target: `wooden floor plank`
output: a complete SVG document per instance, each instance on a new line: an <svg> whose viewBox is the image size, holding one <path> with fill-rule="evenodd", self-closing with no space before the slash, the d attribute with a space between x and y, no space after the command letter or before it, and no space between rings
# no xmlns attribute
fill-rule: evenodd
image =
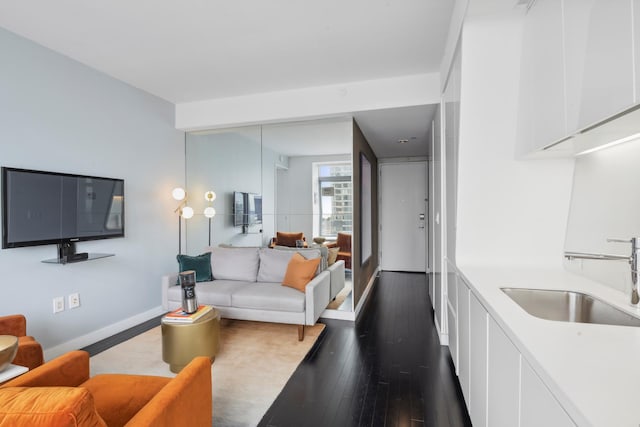
<svg viewBox="0 0 640 427"><path fill-rule="evenodd" d="M454 427L471 425L453 368L447 347L440 346L433 319L433 313L428 296L428 283L425 275L416 273L384 272L376 281L365 308L357 322L350 322L325 319L326 331L298 368L259 425L276 427L299 426L412 426Z"/></svg>

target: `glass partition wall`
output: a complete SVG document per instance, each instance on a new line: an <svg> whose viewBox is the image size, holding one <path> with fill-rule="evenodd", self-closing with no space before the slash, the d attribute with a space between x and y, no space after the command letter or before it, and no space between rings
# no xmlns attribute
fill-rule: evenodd
<svg viewBox="0 0 640 427"><path fill-rule="evenodd" d="M335 240L338 232L352 233L352 162L353 130L351 117L311 121L250 126L186 133L186 186L188 203L194 210L194 216L185 221L187 254L196 255L201 253L209 246L229 245L236 246L268 246L277 231L303 232L308 243L313 244L313 237L323 237L328 241ZM346 302L338 307L353 311L352 297L340 295ZM205 208L215 208L215 217L205 216ZM205 198L205 192L215 192L215 199ZM347 287L352 287L351 274L347 271ZM330 307L338 308L334 301Z"/></svg>

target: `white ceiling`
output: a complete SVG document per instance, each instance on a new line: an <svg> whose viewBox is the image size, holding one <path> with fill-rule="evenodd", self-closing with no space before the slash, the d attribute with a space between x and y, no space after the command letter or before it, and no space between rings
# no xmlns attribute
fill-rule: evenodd
<svg viewBox="0 0 640 427"><path fill-rule="evenodd" d="M43 0L10 0L0 2L0 26L134 86L174 103L409 75L439 71L454 0L325 0L316 2L295 0L245 1L195 0L168 1L148 0L129 1ZM423 118L424 108L398 111L362 113L355 117L380 158L378 143L384 138L405 138L425 134L430 118Z"/></svg>

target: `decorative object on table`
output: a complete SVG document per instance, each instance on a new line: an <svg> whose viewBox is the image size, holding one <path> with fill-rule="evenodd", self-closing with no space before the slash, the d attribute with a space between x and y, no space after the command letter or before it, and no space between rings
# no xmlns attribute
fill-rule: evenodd
<svg viewBox="0 0 640 427"><path fill-rule="evenodd" d="M9 366L14 359L18 350L18 337L11 335L0 335L0 373Z"/></svg>
<svg viewBox="0 0 640 427"><path fill-rule="evenodd" d="M208 219L209 230L208 239L208 243L211 247L211 229L212 219L216 214L216 210L212 207L212 203L216 198L216 193L212 191L207 191L204 195L205 200L210 204L204 209L204 214Z"/></svg>
<svg viewBox="0 0 640 427"><path fill-rule="evenodd" d="M181 254L181 245L182 235L181 230L182 218L188 219L193 217L194 212L192 208L186 205L187 203L187 195L185 190L179 187L172 190L172 195L175 200L180 201L180 203L173 213L178 213L179 246L178 253Z"/></svg>
<svg viewBox="0 0 640 427"><path fill-rule="evenodd" d="M188 314L194 313L198 310L198 306L195 289L196 279L196 273L192 270L187 270L179 273L179 279L180 285L182 289L182 310Z"/></svg>
<svg viewBox="0 0 640 427"><path fill-rule="evenodd" d="M32 337L27 335L27 324L25 316L21 314L14 314L10 315L0 316L0 335L12 335L18 337L18 350L13 362L14 365L18 365L26 367L31 370L43 364L44 358L42 347L39 342Z"/></svg>
<svg viewBox="0 0 640 427"><path fill-rule="evenodd" d="M313 238L314 243L322 245L326 240L326 238L321 236L318 236Z"/></svg>
<svg viewBox="0 0 640 427"><path fill-rule="evenodd" d="M197 310L193 313L186 313L181 307L168 313L162 317L162 322L169 323L193 323L199 320L205 315L213 310L211 306L205 305L200 305Z"/></svg>

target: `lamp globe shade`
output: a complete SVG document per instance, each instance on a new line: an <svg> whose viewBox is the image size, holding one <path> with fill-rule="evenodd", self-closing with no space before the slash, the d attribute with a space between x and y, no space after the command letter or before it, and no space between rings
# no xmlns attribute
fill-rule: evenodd
<svg viewBox="0 0 640 427"><path fill-rule="evenodd" d="M212 207L208 207L204 209L204 215L208 218L212 218L215 216L216 212L214 208Z"/></svg>
<svg viewBox="0 0 640 427"><path fill-rule="evenodd" d="M186 193L184 189L179 187L172 189L172 195L174 199L179 201L184 199L186 197Z"/></svg>
<svg viewBox="0 0 640 427"><path fill-rule="evenodd" d="M215 200L216 198L217 197L215 192L211 191L207 191L204 195L205 200L211 202Z"/></svg>
<svg viewBox="0 0 640 427"><path fill-rule="evenodd" d="M194 214L194 209L188 206L185 206L182 210L182 216L186 219L192 218Z"/></svg>

